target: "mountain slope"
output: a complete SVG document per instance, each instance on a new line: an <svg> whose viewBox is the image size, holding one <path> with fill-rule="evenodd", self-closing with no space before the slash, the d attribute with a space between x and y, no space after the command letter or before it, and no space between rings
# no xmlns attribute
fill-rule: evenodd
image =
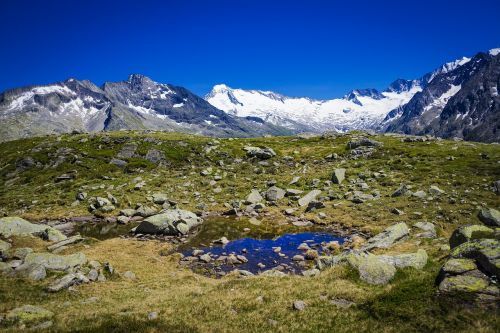
<svg viewBox="0 0 500 333"><path fill-rule="evenodd" d="M195 133L219 136L256 136L268 134L290 134L286 129L257 120L233 117L214 107L201 98L184 88L155 82L143 75L131 75L128 80L119 82L107 82L100 88L89 81L80 81L73 79L50 85L28 87L10 90L0 94L0 119L4 125L0 130L0 140L9 140L24 137L75 131L93 131L131 129L149 129Z"/></svg>
<svg viewBox="0 0 500 333"><path fill-rule="evenodd" d="M430 134L443 137L460 137L468 140L487 141L500 141L499 101L498 92L500 82L499 55L492 49L489 53L479 53L471 59L459 62L445 68L431 76L429 82L422 91L418 93L404 106L390 112L384 121L385 130L389 132L401 132L409 134Z"/></svg>

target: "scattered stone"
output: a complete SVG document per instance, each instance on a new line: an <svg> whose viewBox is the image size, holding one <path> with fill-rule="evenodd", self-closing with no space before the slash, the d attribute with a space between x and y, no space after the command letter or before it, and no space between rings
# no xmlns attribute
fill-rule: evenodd
<svg viewBox="0 0 500 333"><path fill-rule="evenodd" d="M23 268L26 266L36 265L40 265L44 266L44 268L49 270L64 271L71 269L78 266L82 266L88 261L83 253L77 253L69 255L60 255L49 253L29 253L25 258L23 265L20 266L19 269Z"/></svg>
<svg viewBox="0 0 500 333"><path fill-rule="evenodd" d="M88 283L89 279L79 272L75 273L70 273L55 281L46 289L50 292L57 292L63 289L66 289L74 285L84 283Z"/></svg>
<svg viewBox="0 0 500 333"><path fill-rule="evenodd" d="M445 194L445 191L442 190L438 187L434 185L432 185L431 187L430 185L429 192L430 194L435 196L439 196Z"/></svg>
<svg viewBox="0 0 500 333"><path fill-rule="evenodd" d="M292 259L294 261L303 261L305 260L304 256L300 255L294 255Z"/></svg>
<svg viewBox="0 0 500 333"><path fill-rule="evenodd" d="M302 272L302 275L306 277L312 277L316 276L320 274L320 270L316 268L311 269L307 270L306 270Z"/></svg>
<svg viewBox="0 0 500 333"><path fill-rule="evenodd" d="M342 168L339 168L335 169L332 175L332 179L333 183L337 184L341 184L345 178L346 169Z"/></svg>
<svg viewBox="0 0 500 333"><path fill-rule="evenodd" d="M265 193L265 196L266 200L271 201L277 201L285 197L285 191L282 189L275 186L271 186Z"/></svg>
<svg viewBox="0 0 500 333"><path fill-rule="evenodd" d="M405 214L404 211L401 210L396 208L392 208L391 211L391 213L398 215L403 215Z"/></svg>
<svg viewBox="0 0 500 333"><path fill-rule="evenodd" d="M147 319L150 320L154 320L158 319L158 313L156 312L149 312L147 316Z"/></svg>
<svg viewBox="0 0 500 333"><path fill-rule="evenodd" d="M492 208L485 208L481 209L478 215L478 218L485 224L489 226L498 227L500 227L500 212Z"/></svg>
<svg viewBox="0 0 500 333"><path fill-rule="evenodd" d="M302 311L305 310L306 306L305 302L301 300L297 300L293 302L293 309L298 311Z"/></svg>
<svg viewBox="0 0 500 333"><path fill-rule="evenodd" d="M331 299L330 303L340 308L345 309L350 308L350 307L355 305L355 303L346 299L341 298Z"/></svg>
<svg viewBox="0 0 500 333"><path fill-rule="evenodd" d="M308 205L311 201L315 200L318 195L322 193L321 192L320 190L312 190L304 196L298 200L298 202L299 206L304 207Z"/></svg>
<svg viewBox="0 0 500 333"><path fill-rule="evenodd" d="M407 185L403 184L401 186L392 193L391 197L397 197L409 194L409 189Z"/></svg>
<svg viewBox="0 0 500 333"><path fill-rule="evenodd" d="M202 261L206 263L209 263L212 259L209 254L204 254L199 257L200 261Z"/></svg>
<svg viewBox="0 0 500 333"><path fill-rule="evenodd" d="M166 202L168 202L168 199L166 195L162 193L157 193L153 194L153 202L156 204L162 205Z"/></svg>
<svg viewBox="0 0 500 333"><path fill-rule="evenodd" d="M426 251L420 248L416 253L406 254L400 254L391 256L387 255L383 255L377 256L379 260L383 261L392 265L397 268L401 268L412 267L416 269L422 269L426 265L428 258Z"/></svg>
<svg viewBox="0 0 500 333"><path fill-rule="evenodd" d="M269 159L275 156L276 156L276 154L273 149L269 148L265 148L253 147L248 146L243 149L247 152L247 157L255 157L259 159L264 160Z"/></svg>
<svg viewBox="0 0 500 333"><path fill-rule="evenodd" d="M127 272L124 272L122 276L124 276L122 277L128 280L136 280L136 276L134 272L130 271L125 271Z"/></svg>
<svg viewBox="0 0 500 333"><path fill-rule="evenodd" d="M47 247L48 250L50 251L54 251L64 246L70 245L79 242L83 241L83 238L79 235L75 235L66 239L55 243Z"/></svg>
<svg viewBox="0 0 500 333"><path fill-rule="evenodd" d="M408 236L409 234L409 228L405 223L401 222L391 226L385 229L384 231L369 239L366 243L362 248L363 251L368 251L375 248L388 248L392 246L396 242Z"/></svg>
<svg viewBox="0 0 500 333"><path fill-rule="evenodd" d="M254 204L259 203L263 201L263 197L261 195L257 190L253 189L249 195L247 196L246 201L249 204Z"/></svg>
<svg viewBox="0 0 500 333"><path fill-rule="evenodd" d="M433 223L427 222L418 222L413 225L414 228L417 228L423 231L422 233L419 233L415 235L416 237L423 238L435 238L437 234L436 231L435 226Z"/></svg>

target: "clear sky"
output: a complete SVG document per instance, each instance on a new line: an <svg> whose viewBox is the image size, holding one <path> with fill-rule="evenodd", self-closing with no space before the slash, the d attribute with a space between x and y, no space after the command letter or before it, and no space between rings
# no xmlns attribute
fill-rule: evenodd
<svg viewBox="0 0 500 333"><path fill-rule="evenodd" d="M338 97L355 88L384 88L396 78L416 78L445 62L500 46L500 0L448 1L439 0L427 1L333 1L305 0L301 1L243 0L167 1L138 0L134 1L86 0L43 1L1 0L0 13L0 62L2 66L0 77L0 91L18 86L56 82L71 77L90 80L96 83L124 80L131 73L145 74L156 81L183 86L200 95L207 93L214 84L224 83L232 87L271 90L288 95L321 98Z"/></svg>

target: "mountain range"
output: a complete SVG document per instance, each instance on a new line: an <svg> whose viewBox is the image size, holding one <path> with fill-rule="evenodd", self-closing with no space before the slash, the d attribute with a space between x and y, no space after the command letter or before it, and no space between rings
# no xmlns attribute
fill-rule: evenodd
<svg viewBox="0 0 500 333"><path fill-rule="evenodd" d="M182 87L155 82L146 76L133 74L125 81L104 83L101 87L87 80L80 81L72 78L55 84L32 86L9 90L0 94L0 140L5 141L25 137L76 131L86 132L129 129L176 131L223 137L237 136L242 137L269 135L287 135L300 132L346 131L360 129L421 135L428 134L443 137L458 137L468 140L490 142L500 142L500 49L493 49L485 53L481 52L470 58L464 57L447 63L417 79L397 79L381 92L375 89L354 89L342 98L319 100L303 97L289 97L270 91L234 89L222 84L216 85L204 99Z"/></svg>

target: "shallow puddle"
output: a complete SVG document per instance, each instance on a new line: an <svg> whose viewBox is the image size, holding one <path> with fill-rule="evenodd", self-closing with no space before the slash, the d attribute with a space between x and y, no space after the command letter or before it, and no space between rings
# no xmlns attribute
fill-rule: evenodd
<svg viewBox="0 0 500 333"><path fill-rule="evenodd" d="M306 251L297 249L301 244L306 243L307 247L316 250L320 255L329 253L326 244L332 241L336 241L340 244L344 243L344 238L331 233L321 232L304 232L293 234L285 234L273 239L267 239L243 238L231 241L225 245L205 247L198 248L211 256L211 260L207 263L192 257L193 250L186 250L182 253L186 258L190 258L191 266L196 270L203 271L208 274L222 275L224 272L228 272L235 269L246 270L255 274L270 269L278 268L285 272L297 274L309 268L313 265L314 261L310 260L293 260L294 255L304 255ZM229 263L224 258L232 254L244 256L247 262L235 264Z"/></svg>

